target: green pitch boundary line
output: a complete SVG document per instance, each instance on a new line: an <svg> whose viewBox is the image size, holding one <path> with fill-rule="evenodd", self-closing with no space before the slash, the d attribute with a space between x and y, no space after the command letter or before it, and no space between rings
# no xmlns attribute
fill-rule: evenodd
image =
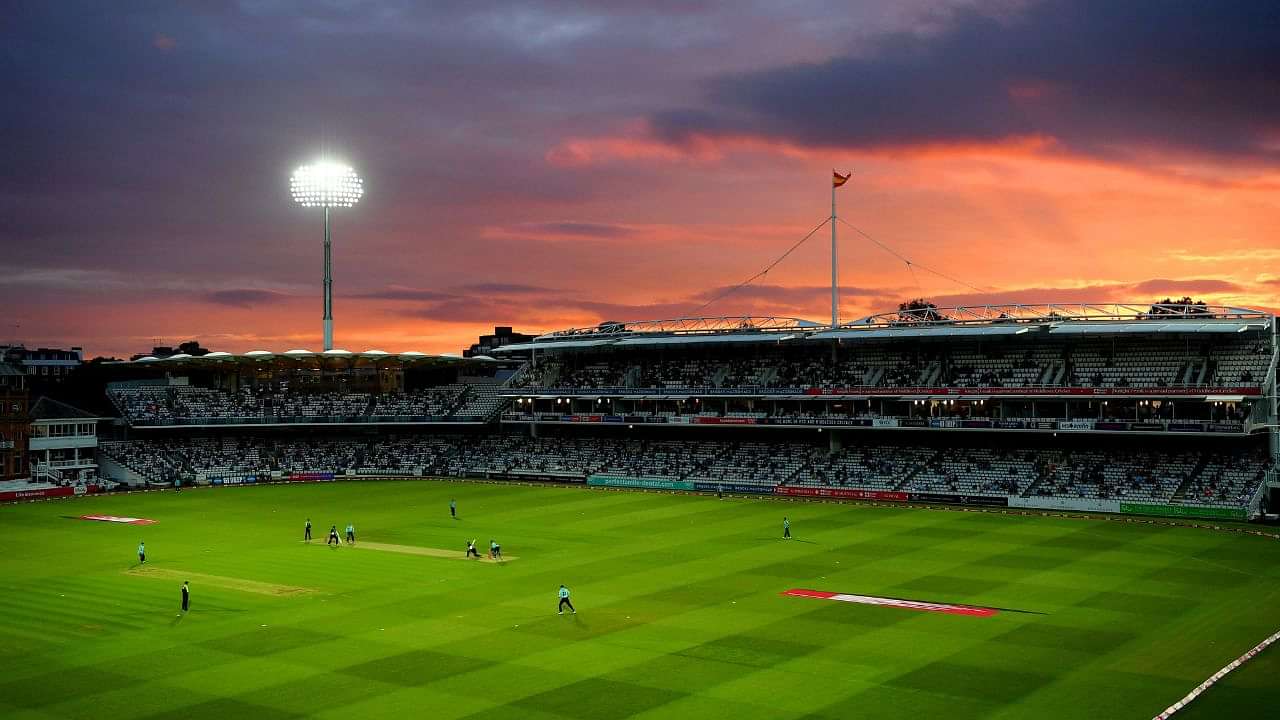
<svg viewBox="0 0 1280 720"><path fill-rule="evenodd" d="M790 496L732 494L727 492L723 497L778 502L829 503L893 509L909 509L975 513L1144 524L1251 535L1280 541L1280 533L1222 524L1180 521L1176 519L1097 513L1078 513L1051 510L992 508L923 503L900 502L888 503L879 501ZM593 486L580 482L531 481L476 478L397 476L359 476L355 478L327 481L274 481L218 486L188 486L186 491L255 487L273 485L293 485L361 481L385 482L390 481L419 481L450 482L568 489L575 488L596 491L635 492L681 495L715 496L713 492ZM0 505L41 502L72 501L87 498L101 498L138 493L173 492L173 488L165 487L70 496L3 501Z"/></svg>

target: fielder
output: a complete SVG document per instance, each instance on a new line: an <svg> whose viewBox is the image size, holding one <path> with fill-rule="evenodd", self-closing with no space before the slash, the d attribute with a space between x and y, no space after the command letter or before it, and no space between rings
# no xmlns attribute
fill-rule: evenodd
<svg viewBox="0 0 1280 720"><path fill-rule="evenodd" d="M567 606L573 614L576 614L576 610L569 599L570 593L569 589L564 585L562 584L559 589L558 594L559 599L558 608L558 614L563 614L563 610Z"/></svg>

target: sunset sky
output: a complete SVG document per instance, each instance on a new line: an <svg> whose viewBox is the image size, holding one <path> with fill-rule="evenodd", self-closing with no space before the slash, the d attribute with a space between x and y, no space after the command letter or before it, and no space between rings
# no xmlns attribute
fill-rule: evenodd
<svg viewBox="0 0 1280 720"><path fill-rule="evenodd" d="M1065 0L756 2L394 2L247 0L240 2L33 2L9 2L0 18L4 163L0 179L0 342L83 346L88 354L127 354L195 338L216 350L320 348L321 217L290 202L287 182L293 167L323 155L346 161L365 177L367 197L334 220L336 346L454 353L497 324L540 332L596 322L704 314L775 314L822 320L828 317L828 233L821 231L764 278L704 308L707 301L766 266L829 215L831 169L854 173L838 194L842 217L897 252L965 284L905 264L841 224L843 321L922 295L942 305L991 302L1149 301L1180 295L1263 309L1280 308L1280 6L1275 2Z"/></svg>

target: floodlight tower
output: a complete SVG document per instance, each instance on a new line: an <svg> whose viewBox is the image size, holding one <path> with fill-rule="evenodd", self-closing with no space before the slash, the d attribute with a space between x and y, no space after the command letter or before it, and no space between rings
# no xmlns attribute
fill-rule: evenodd
<svg viewBox="0 0 1280 720"><path fill-rule="evenodd" d="M333 350L332 317L332 272L330 218L330 209L340 207L346 208L354 206L364 193L362 180L351 167L330 161L321 161L296 169L292 175L290 185L293 199L303 207L322 207L324 214L323 341L324 350Z"/></svg>

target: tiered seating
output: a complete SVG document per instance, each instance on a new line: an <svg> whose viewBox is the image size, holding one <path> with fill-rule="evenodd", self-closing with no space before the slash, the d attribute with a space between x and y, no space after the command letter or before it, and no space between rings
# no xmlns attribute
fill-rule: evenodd
<svg viewBox="0 0 1280 720"><path fill-rule="evenodd" d="M489 446L493 456L489 466L501 472L516 473L546 473L572 475L581 477L598 472L617 460L624 449L615 443L596 439L584 438L507 438L495 441Z"/></svg>
<svg viewBox="0 0 1280 720"><path fill-rule="evenodd" d="M1269 464L1265 453L1255 452L1242 458L1224 453L1214 453L1206 458L1202 471L1183 488L1181 502L1202 505L1236 507L1249 501L1263 479Z"/></svg>
<svg viewBox="0 0 1280 720"><path fill-rule="evenodd" d="M1046 451L1037 460L1037 479L1027 494L1038 496L1072 497L1091 499L1111 499L1136 502L1167 503L1181 484L1193 475L1198 457L1190 452L1171 454L1144 451L1122 452L1084 451Z"/></svg>
<svg viewBox="0 0 1280 720"><path fill-rule="evenodd" d="M739 349L666 350L661 360L642 355L566 355L522 376L522 386L552 389L650 389L763 388L950 387L1026 387L1050 384L1102 387L1162 387L1189 384L1258 385L1270 359L1267 344L1233 339L1191 345L1184 339L1155 337L1091 338L1079 340L968 342L961 338L945 344L904 341L858 341L839 347L836 360L827 345L753 346L746 353Z"/></svg>
<svg viewBox="0 0 1280 720"><path fill-rule="evenodd" d="M936 453L933 449L920 447L879 445L846 446L833 454L819 449L813 452L808 463L789 485L844 487L882 491L895 490L910 474Z"/></svg>
<svg viewBox="0 0 1280 720"><path fill-rule="evenodd" d="M274 413L277 417L346 417L367 416L370 399L369 393L345 393L329 392L327 393L290 393L273 397L272 402Z"/></svg>
<svg viewBox="0 0 1280 720"><path fill-rule="evenodd" d="M813 446L793 443L743 443L732 445L727 452L713 460L704 467L691 473L691 478L702 481L740 485L755 485L778 486L791 478L807 463Z"/></svg>
<svg viewBox="0 0 1280 720"><path fill-rule="evenodd" d="M402 393L373 395L355 392L309 392L243 388L236 393L210 388L191 386L151 386L111 389L108 394L124 416L136 424L197 424L201 421L258 423L291 422L299 420L338 418L345 421L379 418L455 418L470 421L485 420L509 401L499 396L504 388L495 384L468 384L456 383Z"/></svg>
<svg viewBox="0 0 1280 720"><path fill-rule="evenodd" d="M734 442L584 437L531 438L515 434L493 435L433 435L428 437L259 439L246 437L169 439L101 443L102 452L152 481L165 482L181 475L231 476L283 471L304 471L515 476L537 474L579 479L591 475L682 480L770 488L779 484L898 492L1114 500L1129 502L1243 507L1253 496L1270 465L1263 449L1166 452L1119 449L1024 449L983 447L939 448L913 445L849 445L837 451L799 442Z"/></svg>
<svg viewBox="0 0 1280 720"><path fill-rule="evenodd" d="M1036 453L1028 450L999 450L988 448L967 448L945 451L930 461L899 489L911 492L930 492L969 495L1003 495L1020 494L1034 479Z"/></svg>
<svg viewBox="0 0 1280 720"><path fill-rule="evenodd" d="M677 480L699 471L724 451L724 447L713 443L690 441L654 441L622 440L618 452L611 454L608 461L599 468L599 474L619 476L661 478Z"/></svg>
<svg viewBox="0 0 1280 720"><path fill-rule="evenodd" d="M1088 340L1071 347L1071 362L1075 384L1097 387L1162 387L1180 383L1179 373L1190 359L1185 349L1154 342L1142 344L1137 352L1116 352L1109 340Z"/></svg>
<svg viewBox="0 0 1280 720"><path fill-rule="evenodd" d="M1257 343L1249 346L1239 345L1226 345L1216 349L1213 356L1215 366L1212 384L1224 386L1242 386L1257 385L1266 374L1270 358L1270 351L1265 343Z"/></svg>
<svg viewBox="0 0 1280 720"><path fill-rule="evenodd" d="M452 384L443 386L417 390L405 393L388 394L375 396L372 415L388 417L428 416L441 417L451 415L453 410L460 404L468 386L461 384Z"/></svg>
<svg viewBox="0 0 1280 720"><path fill-rule="evenodd" d="M101 452L139 475L147 481L160 482L171 480L175 470L167 452L159 452L152 444L141 441L124 442L100 441L99 448Z"/></svg>
<svg viewBox="0 0 1280 720"><path fill-rule="evenodd" d="M125 417L137 420L163 421L173 417L169 402L169 388L165 386L145 386L108 391L109 397Z"/></svg>
<svg viewBox="0 0 1280 720"><path fill-rule="evenodd" d="M950 385L957 387L1024 387L1039 385L1047 369L1054 359L1055 349L1044 345L1021 352L1014 352L1013 357L997 350L982 352L976 347L962 347L950 352Z"/></svg>
<svg viewBox="0 0 1280 720"><path fill-rule="evenodd" d="M466 386L460 397L460 403L454 412L459 420L485 420L492 416L500 409L509 404L509 400L500 395L505 389L498 385L486 384L472 384Z"/></svg>
<svg viewBox="0 0 1280 720"><path fill-rule="evenodd" d="M176 386L171 389L171 404L173 416L179 418L261 418L265 411L263 401L255 396L248 388L244 388L238 393L230 393L213 389L190 386Z"/></svg>

